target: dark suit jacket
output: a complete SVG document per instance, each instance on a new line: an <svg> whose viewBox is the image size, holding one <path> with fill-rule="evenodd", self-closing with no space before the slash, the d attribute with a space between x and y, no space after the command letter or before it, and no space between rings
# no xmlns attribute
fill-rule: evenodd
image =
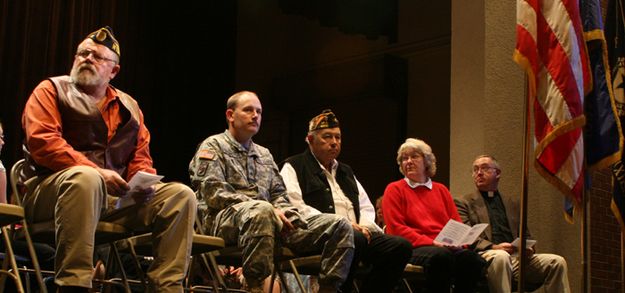
<svg viewBox="0 0 625 293"><path fill-rule="evenodd" d="M478 251L489 249L493 243L490 241L492 238L492 230L487 208L484 200L479 190L475 190L474 192L455 199L454 200L461 218L465 224L472 226L481 223L487 223L489 225L482 234L475 245L475 249ZM501 195L510 228L514 238L519 237L519 214L520 210L518 201L515 199ZM527 235L529 239L529 233Z"/></svg>

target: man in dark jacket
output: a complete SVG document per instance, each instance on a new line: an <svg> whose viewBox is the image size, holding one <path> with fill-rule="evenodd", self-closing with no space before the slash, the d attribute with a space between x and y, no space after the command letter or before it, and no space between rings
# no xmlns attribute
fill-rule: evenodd
<svg viewBox="0 0 625 293"><path fill-rule="evenodd" d="M472 172L476 188L474 192L455 200L460 216L465 224L472 225L483 223L490 224L475 245L475 249L485 260L490 262L487 274L490 292L511 292L512 280L518 280L519 264L517 257L517 248L511 244L519 235L519 205L516 199L504 196L499 192L498 185L501 173L501 169L497 161L492 156L481 155L474 160ZM536 254L532 247L528 251L528 260L526 274L526 285L536 288L542 285L545 292L570 292L565 259L558 255L552 254Z"/></svg>
<svg viewBox="0 0 625 293"><path fill-rule="evenodd" d="M372 270L364 277L361 292L390 292L399 280L412 251L410 243L401 237L385 235L380 227L375 224L375 210L367 194L356 178L351 168L347 165L336 160L341 150L341 133L338 120L331 110L327 110L310 120L308 134L306 138L309 148L299 155L288 158L281 171L290 201L304 214L309 215L323 213L330 213L340 215L351 221L354 232L355 253L350 276L342 288L342 292L351 292L353 273L358 267L359 262L368 265L372 265Z"/></svg>

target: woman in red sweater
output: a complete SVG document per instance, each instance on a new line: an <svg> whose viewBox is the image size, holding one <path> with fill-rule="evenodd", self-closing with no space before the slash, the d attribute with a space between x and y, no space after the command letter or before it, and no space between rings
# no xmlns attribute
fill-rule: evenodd
<svg viewBox="0 0 625 293"><path fill-rule="evenodd" d="M426 278L425 288L427 292L450 292L453 283L454 292L475 292L476 285L482 276L485 263L483 259L473 251L458 247L452 247L434 240L438 234L450 219L462 222L450 193L445 186L430 179L436 173L436 159L429 145L421 140L410 138L398 149L397 161L401 172L405 177L388 185L384 193L382 206L386 228L386 233L404 237L412 243L413 253L410 263L424 267Z"/></svg>

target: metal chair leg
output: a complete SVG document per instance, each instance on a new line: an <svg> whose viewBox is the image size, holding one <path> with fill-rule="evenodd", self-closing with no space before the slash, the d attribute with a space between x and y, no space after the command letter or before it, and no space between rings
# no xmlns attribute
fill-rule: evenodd
<svg viewBox="0 0 625 293"><path fill-rule="evenodd" d="M212 267L216 278L218 283L224 288L224 292L227 292L228 288L224 280L219 272L219 267L213 254L209 252L208 255L208 259L210 263L210 267Z"/></svg>
<svg viewBox="0 0 625 293"><path fill-rule="evenodd" d="M28 227L25 219L22 222L22 229L24 229L24 234L27 245L32 263L35 271L35 276L41 292L43 293L47 293L47 288L43 280L42 273L34 247L32 239L28 231Z"/></svg>
<svg viewBox="0 0 625 293"><path fill-rule="evenodd" d="M128 246L137 271L139 276L140 281L143 287L143 292L147 292L148 288L148 284L147 280L140 263L138 259L138 256L135 249L134 245L129 241L126 239L122 241L125 241Z"/></svg>
<svg viewBox="0 0 625 293"><path fill-rule="evenodd" d="M108 244L109 251L107 258L105 280L102 280L102 283L105 284L103 292L107 293L112 291L111 286L115 285L116 280L110 279L113 277L108 275L113 271L113 266L116 265L119 267L119 271L121 274L121 281L124 288L124 293L131 293L131 292L128 280L123 264L116 246L112 242Z"/></svg>
<svg viewBox="0 0 625 293"><path fill-rule="evenodd" d="M2 226L1 231L6 247L7 255L4 257L6 262L7 258L13 271L14 272L6 274L12 276L15 282L15 285L19 293L20 292L24 292L24 288L19 275L19 269L15 260L15 256L10 239L8 235L8 228Z"/></svg>
<svg viewBox="0 0 625 293"><path fill-rule="evenodd" d="M24 275L25 279L25 289L26 293L30 293L31 291L30 278L30 274L26 272ZM23 269L26 269L26 266L24 266Z"/></svg>
<svg viewBox="0 0 625 293"><path fill-rule="evenodd" d="M131 293L130 287L129 285L127 276L118 250L114 243L110 243L111 250L113 254L120 269L120 273L122 274L122 282L126 293Z"/></svg>
<svg viewBox="0 0 625 293"><path fill-rule="evenodd" d="M221 288L220 287L220 282L225 285L225 283L221 277L222 276L218 273L220 272L214 270L219 268L216 266L213 269L210 268L213 267L209 264L209 260L207 259L206 254L201 254L200 257L200 263L204 265L204 266L208 271L211 276L212 281L215 292L219 293ZM227 287L224 286L224 292L227 292ZM214 257L213 259L210 261L214 261ZM214 262L215 266L216 262Z"/></svg>
<svg viewBox="0 0 625 293"><path fill-rule="evenodd" d="M0 292L4 292L5 290L5 285L7 278L7 277L11 277L11 276L8 272L9 263L8 256L5 252L5 255L2 262L2 266L0 272Z"/></svg>
<svg viewBox="0 0 625 293"><path fill-rule="evenodd" d="M413 293L412 289L408 281L404 278L403 280L402 278L403 283L407 289L409 293Z"/></svg>
<svg viewBox="0 0 625 293"><path fill-rule="evenodd" d="M281 283L283 288L286 293L291 293L291 288L290 288L288 283L287 282L286 273L279 271L278 273L281 279L280 283ZM305 293L304 291L301 292ZM298 285L299 287L299 284Z"/></svg>
<svg viewBox="0 0 625 293"><path fill-rule="evenodd" d="M292 260L289 260L288 262L290 266L292 273L294 274L299 287L300 287L301 291L302 292L306 292L306 290L300 275L299 274L297 268Z"/></svg>

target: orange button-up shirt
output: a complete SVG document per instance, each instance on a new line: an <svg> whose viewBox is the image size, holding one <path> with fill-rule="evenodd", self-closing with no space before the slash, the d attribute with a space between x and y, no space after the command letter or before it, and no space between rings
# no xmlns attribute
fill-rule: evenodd
<svg viewBox="0 0 625 293"><path fill-rule="evenodd" d="M63 126L56 96L56 88L51 81L45 80L38 85L29 98L25 106L22 118L22 124L26 137L26 143L31 154L36 163L56 172L70 167L82 165L94 167L105 167L96 165L80 152L75 150L63 137ZM150 135L144 123L143 115L140 111L140 124L134 156L129 163L126 180L130 180L135 173L141 170L148 173L156 174L156 170L152 167L153 163L149 150ZM108 128L108 142L113 137L122 121L119 111L120 102L115 88L108 86L104 99L97 105Z"/></svg>

